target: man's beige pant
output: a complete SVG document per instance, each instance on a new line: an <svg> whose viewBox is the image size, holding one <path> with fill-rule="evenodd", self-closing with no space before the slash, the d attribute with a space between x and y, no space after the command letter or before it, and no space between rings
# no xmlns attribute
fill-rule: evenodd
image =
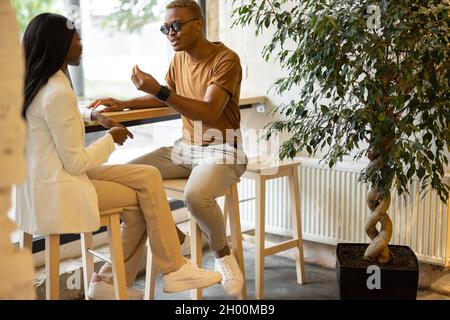
<svg viewBox="0 0 450 320"><path fill-rule="evenodd" d="M153 258L161 272L166 273L176 271L185 263L180 253L180 245L172 215L163 186L160 172L155 167L140 165L105 165L88 171L87 174L96 188L100 211L119 207L139 207L135 210L126 210L122 215L121 231L125 263L127 286L133 286L144 252L147 236L149 237ZM101 268L100 275L111 280L111 266L107 263Z"/></svg>
<svg viewBox="0 0 450 320"><path fill-rule="evenodd" d="M131 161L130 164L146 164L157 168L161 173L163 179L174 179L189 178L185 188L184 197L187 208L196 219L200 228L207 236L211 249L215 251L221 251L226 245L226 232L221 209L215 199L224 193L232 184L237 183L246 169L247 159L242 149L238 150L226 144L207 147L189 145L182 143L176 143L174 147L164 147Z"/></svg>

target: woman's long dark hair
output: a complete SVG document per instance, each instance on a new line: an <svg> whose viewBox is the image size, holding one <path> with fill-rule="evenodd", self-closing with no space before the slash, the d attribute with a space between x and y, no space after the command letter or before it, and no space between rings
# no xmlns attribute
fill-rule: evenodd
<svg viewBox="0 0 450 320"><path fill-rule="evenodd" d="M49 78L59 70L63 65L69 50L76 29L69 27L75 25L65 17L57 14L48 13L44 13L37 16L29 23L24 34L23 40L23 44L25 55L25 95L22 115L26 118L26 111L42 87L47 84Z"/></svg>

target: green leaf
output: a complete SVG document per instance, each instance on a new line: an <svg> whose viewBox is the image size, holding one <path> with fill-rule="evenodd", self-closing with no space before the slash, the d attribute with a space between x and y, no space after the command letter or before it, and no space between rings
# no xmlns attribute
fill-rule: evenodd
<svg viewBox="0 0 450 320"><path fill-rule="evenodd" d="M422 167L420 167L417 171L417 177L418 175L419 179L422 179L424 177L425 173L425 169Z"/></svg>
<svg viewBox="0 0 450 320"><path fill-rule="evenodd" d="M416 167L412 166L408 169L407 174L408 180L412 178L415 172L415 168Z"/></svg>
<svg viewBox="0 0 450 320"><path fill-rule="evenodd" d="M325 114L329 112L329 110L327 106L323 105L321 105L321 112Z"/></svg>
<svg viewBox="0 0 450 320"><path fill-rule="evenodd" d="M241 15L246 14L249 12L249 7L245 6L244 6L240 8L239 11L239 12Z"/></svg>
<svg viewBox="0 0 450 320"><path fill-rule="evenodd" d="M432 138L432 134L429 132L427 132L423 137L423 141L424 145L428 145L431 142Z"/></svg>
<svg viewBox="0 0 450 320"><path fill-rule="evenodd" d="M269 28L271 20L270 22L270 16L267 16L264 22L265 27L268 28Z"/></svg>

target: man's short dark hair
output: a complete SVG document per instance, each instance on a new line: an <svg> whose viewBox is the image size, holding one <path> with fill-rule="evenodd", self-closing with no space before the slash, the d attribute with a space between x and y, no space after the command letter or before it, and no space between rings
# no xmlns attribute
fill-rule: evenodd
<svg viewBox="0 0 450 320"><path fill-rule="evenodd" d="M179 8L186 8L190 10L194 15L195 18L198 18L204 20L204 15L201 8L198 3L197 1L191 0L177 0L170 2L166 7L166 9Z"/></svg>

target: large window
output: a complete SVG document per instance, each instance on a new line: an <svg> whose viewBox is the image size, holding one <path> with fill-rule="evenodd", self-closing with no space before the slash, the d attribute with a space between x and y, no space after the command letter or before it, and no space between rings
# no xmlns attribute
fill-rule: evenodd
<svg viewBox="0 0 450 320"><path fill-rule="evenodd" d="M82 40L84 47L82 68L71 68L70 71L73 79L76 92L81 93L83 99L90 99L102 96L113 96L124 99L136 96L137 92L130 80L131 69L136 64L153 75L158 80L163 82L166 71L173 53L164 36L160 33L159 28L163 21L165 6L170 0L110 0L106 1L90 0L11 0L15 7L22 32L33 17L43 12L53 12L62 14L74 20L77 28L81 27ZM77 78L78 74L82 74L82 82L77 84Z"/></svg>
<svg viewBox="0 0 450 320"><path fill-rule="evenodd" d="M127 99L142 95L134 86L130 79L132 67L136 64L142 69L151 74L161 83L165 82L164 78L173 54L166 38L159 30L163 20L166 0L138 1L138 5L128 7L121 2L115 1L81 0L81 29L84 48L83 59L84 98L79 101L85 103L95 98L111 96L120 99ZM181 120L171 121L129 128L135 136L135 140L129 140L124 147L118 147L107 163L124 163L138 156L165 145L171 145L181 134ZM151 6L151 12L140 14L142 3ZM103 134L91 134L88 138L88 142L93 141ZM74 67L70 72L74 75L76 71ZM122 11L116 10L121 5ZM143 20L147 18L148 22Z"/></svg>
<svg viewBox="0 0 450 320"><path fill-rule="evenodd" d="M90 98L101 96L114 96L118 98L128 98L137 96L137 92L130 80L132 67L137 64L143 69L155 76L160 82L164 82L164 77L171 58L172 52L164 36L159 30L163 20L163 6L167 1L158 1L153 8L155 15L148 23L138 30L132 31L127 30L119 31L112 20L109 25L104 25L119 4L115 1L81 0L81 26L84 49L83 54L83 65L85 84L85 97ZM121 28L127 28L127 24Z"/></svg>

